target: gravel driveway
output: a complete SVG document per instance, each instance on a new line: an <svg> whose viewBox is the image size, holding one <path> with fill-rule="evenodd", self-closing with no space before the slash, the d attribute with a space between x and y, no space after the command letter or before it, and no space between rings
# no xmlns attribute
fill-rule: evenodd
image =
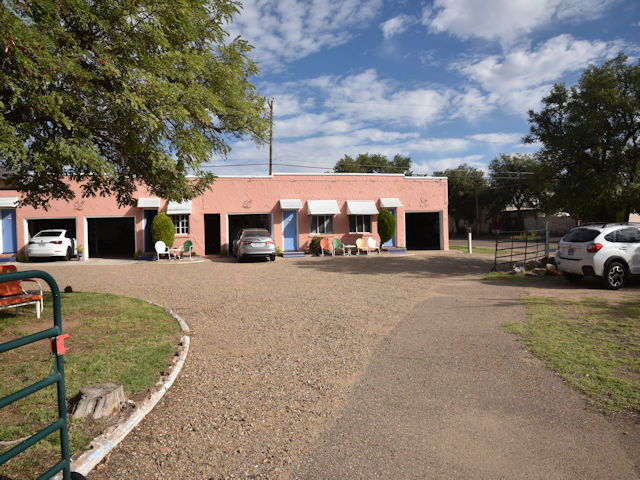
<svg viewBox="0 0 640 480"><path fill-rule="evenodd" d="M376 256L308 258L237 264L225 258L190 264L143 262L119 265L39 264L56 278L61 288L70 284L75 291L105 291L138 297L168 306L187 321L192 331L190 355L177 381L156 408L90 476L89 480L112 479L332 478L333 471L345 478L369 478L388 475L404 478L548 478L553 465L566 465L557 478L596 478L605 470L610 478L637 478L640 471L632 455L639 425L614 423L588 409L583 399L529 355L513 337L503 332L499 325L525 313L516 298L527 293L525 286L492 286L477 280L491 268L493 257L449 252L420 252L414 256ZM355 464L330 453L342 438L344 448L385 456L385 452L373 448L379 418L384 430L400 432L398 442L405 442L406 420L377 416L394 408L415 413L418 424L437 424L437 429L410 429L413 440L398 450L411 452L385 464L364 459ZM413 394L434 400L430 405L373 403L362 383L373 382L372 388L403 392L406 385ZM562 290L573 295L628 295L636 292L595 292L587 283L582 289ZM484 382L474 382L472 365L485 364ZM412 349L419 364L402 362L403 349ZM360 425L356 433L343 422L352 422L355 408ZM490 392L496 389L508 398L494 404ZM464 410L479 389L480 402ZM397 360L402 376L390 367ZM494 415L475 415L483 408ZM472 329L478 336L462 335ZM415 470L408 462L421 462ZM542 441L544 448L530 448ZM426 383L432 367L434 377Z"/></svg>

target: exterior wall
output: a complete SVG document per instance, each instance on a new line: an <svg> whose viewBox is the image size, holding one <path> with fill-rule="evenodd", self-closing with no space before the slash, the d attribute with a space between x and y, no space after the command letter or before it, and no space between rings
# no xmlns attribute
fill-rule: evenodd
<svg viewBox="0 0 640 480"><path fill-rule="evenodd" d="M221 177L216 179L211 189L192 201L189 230L189 235L176 235L174 246L179 247L187 240L191 240L197 253L204 254L204 214L220 214L220 241L222 248L229 248L228 214L271 214L272 232L277 245L283 245L282 212L279 199L301 199L303 206L298 212L298 250L307 250L311 237L307 200L336 200L341 213L334 216L334 234L321 235L328 238L339 238L345 243L355 243L356 238L372 236L379 240L377 232L377 216L371 216L371 234L349 234L349 219L347 213L346 200L372 200L380 209L380 198L399 198L403 206L396 208L396 246L405 246L405 212L438 212L440 219L441 249L448 249L447 183L446 178L421 177L407 177L400 175L339 174L305 175L282 174L268 177ZM93 217L116 217L131 216L135 218L136 230L136 252L143 249L143 209L135 207L118 207L114 197L81 198L77 186L72 189L78 194L73 202L52 201L47 211L30 207L20 207L17 211L17 248L21 252L28 241L27 220L43 218L76 218L78 244L85 247L87 242L86 219ZM143 187L137 191L137 197L152 197ZM19 196L15 191L3 191L1 196ZM168 202L162 200L158 212L166 211Z"/></svg>

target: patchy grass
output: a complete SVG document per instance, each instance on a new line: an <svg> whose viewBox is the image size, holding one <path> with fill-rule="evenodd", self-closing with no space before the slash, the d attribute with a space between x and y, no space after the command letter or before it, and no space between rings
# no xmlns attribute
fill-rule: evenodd
<svg viewBox="0 0 640 480"><path fill-rule="evenodd" d="M522 300L527 306L527 315L524 321L505 325L506 330L518 336L529 348L532 353L542 359L571 385L586 394L589 401L601 412L608 413L626 410L640 413L640 297L632 300L613 303L597 298L576 301L554 298L528 297Z"/></svg>
<svg viewBox="0 0 640 480"><path fill-rule="evenodd" d="M476 247L472 246L472 253L483 254L492 254L496 253L494 248L480 247ZM451 250L459 251L467 253L468 251L468 246L454 245L450 245L449 248Z"/></svg>
<svg viewBox="0 0 640 480"><path fill-rule="evenodd" d="M70 348L65 355L65 381L67 401L79 393L81 388L104 382L114 381L122 384L128 398L138 398L157 381L159 376L167 367L179 341L181 327L165 310L140 300L102 293L62 293L61 299L64 333L71 334L64 344ZM55 386L50 386L0 410L0 442L11 441L29 436L57 419L57 400ZM45 340L1 355L3 374L0 378L0 398L47 377L54 359L49 353L49 341ZM59 435L54 433L0 468L0 478L35 478L60 459ZM38 321L31 309L21 309L21 315L14 317L12 313L0 312L0 343L53 326L51 294L45 294L45 311ZM69 415L70 454L87 447L92 438L105 428L105 422L72 420ZM11 446L0 444L0 453L8 450Z"/></svg>
<svg viewBox="0 0 640 480"><path fill-rule="evenodd" d="M483 275L482 280L498 283L498 282L513 283L536 284L549 284L545 286L561 285L559 284L566 285L566 282L562 276L558 275L544 275L540 276L532 275L514 274L510 272L499 271L494 271Z"/></svg>

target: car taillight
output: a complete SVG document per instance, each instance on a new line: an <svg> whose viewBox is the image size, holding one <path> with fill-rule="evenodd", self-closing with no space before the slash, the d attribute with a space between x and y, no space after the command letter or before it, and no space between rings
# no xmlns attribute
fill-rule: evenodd
<svg viewBox="0 0 640 480"><path fill-rule="evenodd" d="M598 252L603 246L602 244L598 243L591 243L593 244L589 244L587 248L587 252L592 253Z"/></svg>
<svg viewBox="0 0 640 480"><path fill-rule="evenodd" d="M245 240L240 243L246 245L252 244L252 241L246 240Z"/></svg>
<svg viewBox="0 0 640 480"><path fill-rule="evenodd" d="M61 240L57 240L59 241L50 241L49 243L55 244L59 245L63 243Z"/></svg>
<svg viewBox="0 0 640 480"><path fill-rule="evenodd" d="M269 244L274 244L274 242L270 240L268 240L264 243Z"/></svg>

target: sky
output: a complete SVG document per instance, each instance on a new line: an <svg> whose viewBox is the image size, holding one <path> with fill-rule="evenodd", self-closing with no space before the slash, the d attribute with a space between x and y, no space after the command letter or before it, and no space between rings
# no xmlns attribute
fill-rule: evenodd
<svg viewBox="0 0 640 480"><path fill-rule="evenodd" d="M464 163L487 171L488 162L500 154L533 153L540 147L521 143L528 130L528 109L540 110L542 97L548 95L554 83L575 84L588 65L598 65L622 52L636 63L640 57L640 0L436 0L432 1L334 0L243 0L242 11L227 28L232 36L240 35L255 47L251 54L261 73L251 79L260 94L273 101L273 173L320 173L329 171L345 154L354 157L361 153L381 153L391 158L397 154L411 157L414 173L429 175ZM210 166L216 175L267 175L270 148L236 140L227 159L213 159Z"/></svg>

